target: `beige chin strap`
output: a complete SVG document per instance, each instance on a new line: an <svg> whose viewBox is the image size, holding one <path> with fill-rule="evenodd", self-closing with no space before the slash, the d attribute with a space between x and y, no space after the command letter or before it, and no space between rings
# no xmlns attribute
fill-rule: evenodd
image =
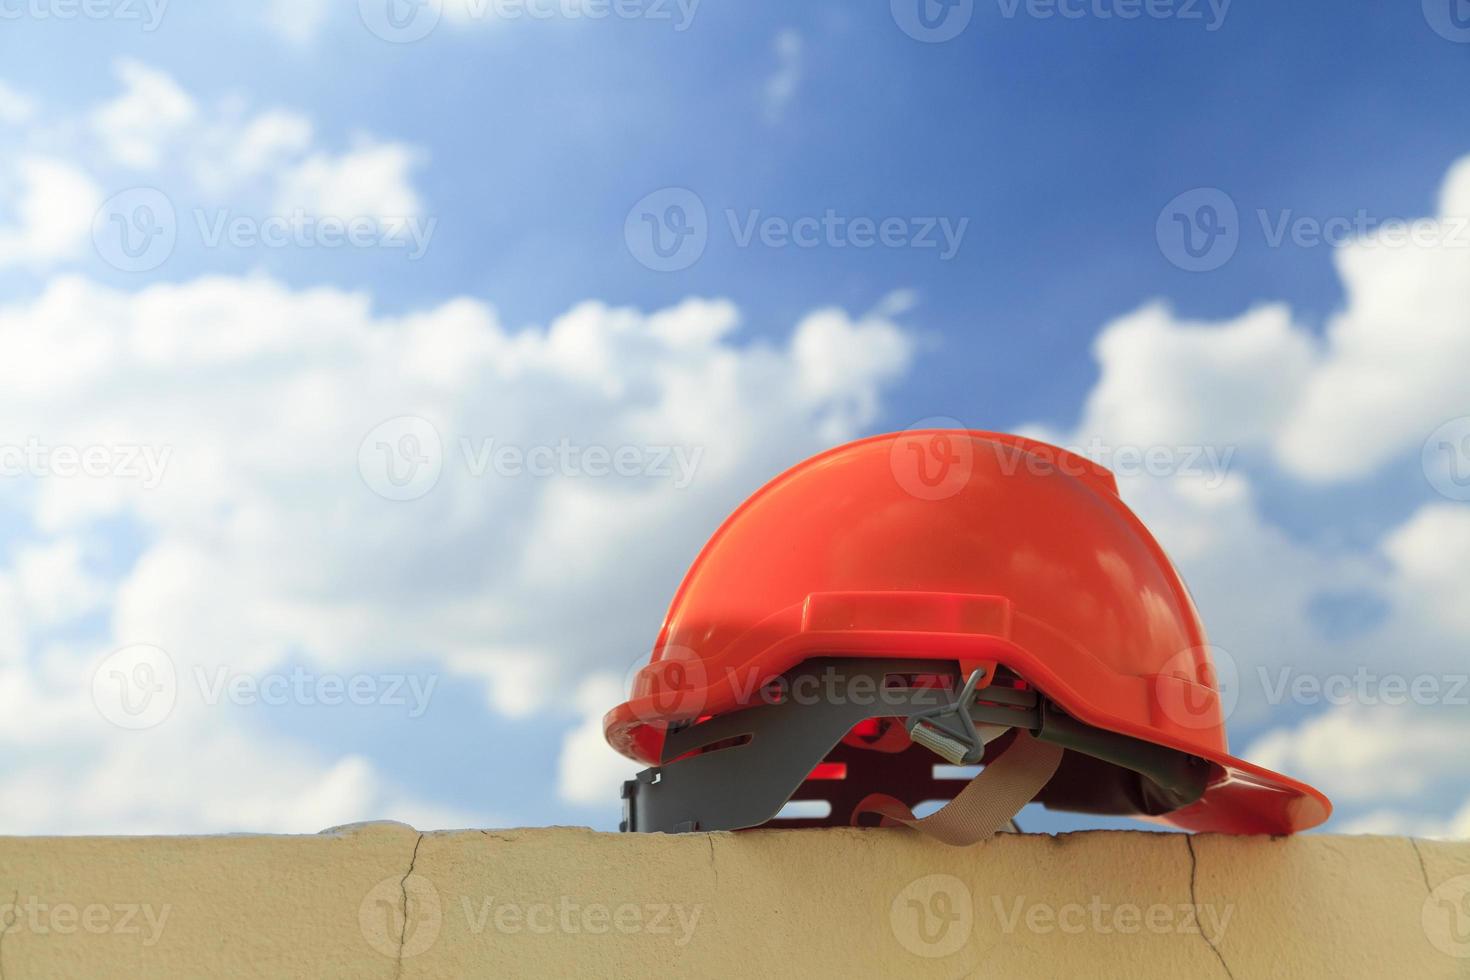
<svg viewBox="0 0 1470 980"><path fill-rule="evenodd" d="M1006 825L1028 803L1036 796L1057 771L1064 749L1055 743L1039 741L1023 730L1018 730L1011 744L978 774L944 807L925 818L915 818L911 809L892 797L881 794L870 795L859 803L852 815L853 826L861 813L876 813L882 817L884 826L901 825L916 829L947 845L967 846L989 838Z"/></svg>

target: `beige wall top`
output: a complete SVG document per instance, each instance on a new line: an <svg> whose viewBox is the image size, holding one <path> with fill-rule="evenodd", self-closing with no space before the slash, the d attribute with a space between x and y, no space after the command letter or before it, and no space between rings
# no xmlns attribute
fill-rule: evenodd
<svg viewBox="0 0 1470 980"><path fill-rule="evenodd" d="M103 838L0 838L0 975L7 980L30 977L298 976L302 977L759 976L940 977L1470 977L1470 844L1316 835L1279 839L1099 832L1052 837L1003 835L974 849L951 849L904 831L821 830L680 836L608 835L573 829L421 833L399 824L369 824L303 837Z"/></svg>

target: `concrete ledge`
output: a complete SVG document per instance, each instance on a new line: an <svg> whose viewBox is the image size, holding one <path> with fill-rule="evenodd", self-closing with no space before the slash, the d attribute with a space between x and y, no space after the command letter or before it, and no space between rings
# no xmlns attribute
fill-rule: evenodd
<svg viewBox="0 0 1470 980"><path fill-rule="evenodd" d="M1078 975L1113 977L1464 977L1470 974L1470 845L1391 838L1314 836L1278 839L1101 832L1052 837L1004 835L971 850L950 849L903 831L798 831L670 837L609 835L574 829L425 833L386 822L297 837L0 839L0 977L294 976L320 978L488 976L805 976L1024 977Z"/></svg>

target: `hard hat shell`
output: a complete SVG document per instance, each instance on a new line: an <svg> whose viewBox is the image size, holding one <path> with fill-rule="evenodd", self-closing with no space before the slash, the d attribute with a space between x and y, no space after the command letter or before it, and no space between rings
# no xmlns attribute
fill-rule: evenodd
<svg viewBox="0 0 1470 980"><path fill-rule="evenodd" d="M876 436L835 448L794 466L755 493L724 522L697 557L675 595L647 666L636 674L631 699L606 714L603 731L612 746L635 760L658 765L666 726L739 709L756 689L802 661L821 656L955 660L963 675L980 666L992 677L1005 666L1077 718L1093 726L1185 752L1213 764L1207 790L1197 802L1155 818L1187 830L1238 833L1289 833L1319 825L1331 812L1320 791L1230 755L1210 648L1188 591L1158 543L1119 497L1112 473L1087 459L1035 440L991 432L928 429Z"/></svg>

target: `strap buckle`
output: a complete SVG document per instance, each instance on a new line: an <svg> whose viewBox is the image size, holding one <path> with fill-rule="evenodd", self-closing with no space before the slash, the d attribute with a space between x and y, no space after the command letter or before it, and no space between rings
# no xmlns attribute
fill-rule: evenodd
<svg viewBox="0 0 1470 980"><path fill-rule="evenodd" d="M970 714L976 700L979 683L986 675L985 668L976 668L969 676L955 701L949 705L911 716L906 722L909 735L913 741L926 747L953 765L973 765L979 763L984 754L986 745L1008 730L1010 726L983 723L978 726Z"/></svg>

